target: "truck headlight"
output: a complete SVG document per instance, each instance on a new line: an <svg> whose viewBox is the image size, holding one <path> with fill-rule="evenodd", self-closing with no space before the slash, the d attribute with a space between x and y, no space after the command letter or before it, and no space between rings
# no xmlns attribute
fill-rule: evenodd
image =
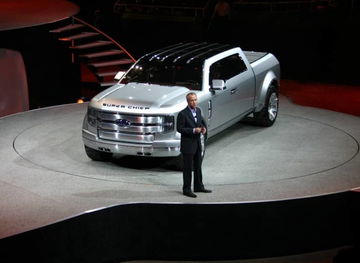
<svg viewBox="0 0 360 263"><path fill-rule="evenodd" d="M97 111L94 109L90 107L88 107L87 116L88 120L88 124L92 126L96 127L97 123Z"/></svg>
<svg viewBox="0 0 360 263"><path fill-rule="evenodd" d="M173 131L174 129L174 116L164 116L164 122L162 124L164 133L165 132Z"/></svg>

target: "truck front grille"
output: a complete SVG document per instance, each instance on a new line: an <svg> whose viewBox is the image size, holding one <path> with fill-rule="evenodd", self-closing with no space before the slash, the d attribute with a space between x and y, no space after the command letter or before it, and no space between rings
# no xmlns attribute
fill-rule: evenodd
<svg viewBox="0 0 360 263"><path fill-rule="evenodd" d="M105 140L119 141L123 142L138 143L144 144L153 142L155 133L165 133L174 130L174 116L156 115L157 116L150 115L148 116L132 114L125 114L113 112L98 111L89 107L88 112L88 123L93 126L97 127L98 133L98 137Z"/></svg>

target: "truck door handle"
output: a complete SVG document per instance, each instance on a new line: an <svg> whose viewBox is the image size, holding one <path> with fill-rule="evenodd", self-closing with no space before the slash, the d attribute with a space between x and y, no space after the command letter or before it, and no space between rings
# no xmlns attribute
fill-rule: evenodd
<svg viewBox="0 0 360 263"><path fill-rule="evenodd" d="M235 93L236 91L236 89L231 89L233 90L230 90L231 95Z"/></svg>

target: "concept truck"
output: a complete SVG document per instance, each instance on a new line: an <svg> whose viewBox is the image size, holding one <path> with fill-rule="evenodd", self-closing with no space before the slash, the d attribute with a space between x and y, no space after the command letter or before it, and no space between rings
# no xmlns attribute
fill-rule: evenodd
<svg viewBox="0 0 360 263"><path fill-rule="evenodd" d="M154 157L168 157L180 155L180 135L176 130L176 124L177 114L187 106L186 95L189 91L196 92L198 99L198 105L201 109L208 126L207 138L211 137L251 114L256 122L263 126L270 126L275 122L278 111L278 95L280 76L280 68L278 60L271 53L242 51L241 48L225 44L211 43L179 43L142 56L120 79L117 84L101 92L90 101L86 115L83 122L82 135L86 153L93 160L106 160L114 154L132 155Z"/></svg>

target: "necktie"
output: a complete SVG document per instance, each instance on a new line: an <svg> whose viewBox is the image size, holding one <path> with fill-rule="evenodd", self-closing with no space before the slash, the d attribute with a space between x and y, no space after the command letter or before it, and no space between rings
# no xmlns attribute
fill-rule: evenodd
<svg viewBox="0 0 360 263"><path fill-rule="evenodd" d="M197 110L192 110L192 112L195 122L197 122L196 111Z"/></svg>

